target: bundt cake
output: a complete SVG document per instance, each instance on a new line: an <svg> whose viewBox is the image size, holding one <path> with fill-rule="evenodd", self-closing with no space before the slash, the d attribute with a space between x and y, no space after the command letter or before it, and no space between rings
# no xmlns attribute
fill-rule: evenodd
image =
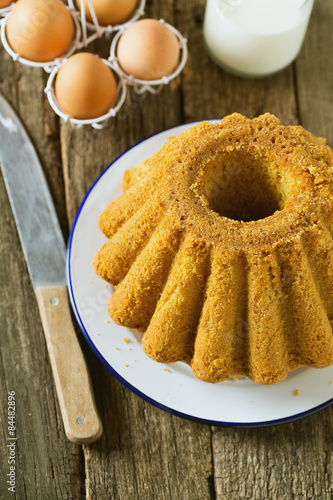
<svg viewBox="0 0 333 500"><path fill-rule="evenodd" d="M217 123L203 122L172 138L152 157L125 173L123 181L123 194L109 204L99 218L99 227L109 239L94 258L95 273L116 287L108 303L109 312L115 323L144 332L142 344L145 353L154 360L167 363L181 361L190 364L194 375L207 382L219 382L232 377L248 377L259 384L273 384L285 379L289 371L301 366L325 367L333 363L333 239L333 151L326 145L324 139L315 137L300 126L283 126L275 116L266 114L252 120L235 113Z"/></svg>

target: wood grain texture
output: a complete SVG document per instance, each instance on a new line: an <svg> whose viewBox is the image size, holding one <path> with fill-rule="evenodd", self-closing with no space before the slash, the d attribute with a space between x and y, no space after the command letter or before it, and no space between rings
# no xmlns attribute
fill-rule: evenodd
<svg viewBox="0 0 333 500"><path fill-rule="evenodd" d="M9 493L5 482L8 469L5 441L8 436L6 411L7 403L7 390L16 392L16 419L17 439L16 485L17 499L59 499L76 498L84 490L83 471L83 455L80 447L69 442L65 436L48 357L35 296L30 280L6 192L1 177L0 190L0 232L0 271L1 345L0 368L1 377L0 400L3 411L0 419L1 433L1 459L0 499L7 499ZM64 188L62 167L60 157L60 145L58 120L50 109L43 91L47 76L39 69L25 67L13 61L0 45L0 91L18 112L37 150L53 196L64 235L68 235L68 225L64 201Z"/></svg>
<svg viewBox="0 0 333 500"><path fill-rule="evenodd" d="M250 118L254 117L266 112L276 114L284 124L297 124L297 107L294 84L294 75L292 66L272 77L263 79L243 79L227 73L221 69L210 59L205 50L202 32L202 28L205 2L198 0L191 2L187 0L178 0L177 5L177 26L188 40L189 58L182 74L182 88L184 115L186 121L213 118L221 118L236 111Z"/></svg>
<svg viewBox="0 0 333 500"><path fill-rule="evenodd" d="M300 54L295 63L295 76L297 98L300 121L304 127L312 132L313 134L327 138L329 146L333 147L333 123L332 119L333 113L333 81L332 77L333 67L333 61L329 54L329 50L333 40L333 36L331 28L333 17L333 3L321 0L315 2L314 8L304 45Z"/></svg>
<svg viewBox="0 0 333 500"><path fill-rule="evenodd" d="M102 406L104 432L98 443L85 447L87 498L94 499L152 498L175 499L175 492L179 492L178 498L196 498L209 499L212 480L211 461L210 428L204 425L198 433L189 429L201 428L195 424L183 422L145 403L125 389L85 350L93 379L100 388L96 396L98 407ZM132 91L128 94L124 109L110 125L102 131L74 130L62 124L62 143L67 146L62 150L66 184L67 198L68 217L71 221L87 188L110 161L128 147L153 133L182 122L181 93L181 76L158 95L146 94L138 98ZM162 18L171 24L175 24L173 2L151 2L146 11L147 17ZM186 462L190 443L192 448L190 462ZM188 481L183 481L184 473L188 475ZM198 435L198 439L193 439L193 431ZM80 155L80 151L84 151L84 159ZM186 427L187 431L180 431Z"/></svg>
<svg viewBox="0 0 333 500"><path fill-rule="evenodd" d="M170 500L175 498L186 499L197 498L210 500L210 486L212 475L212 465L210 431L209 427L184 421L152 406L131 393L117 381L103 368L99 367L99 377L103 382L103 392L99 395L104 417L104 432L101 438L96 444L83 447L86 461L87 498L92 499L149 499L161 498Z"/></svg>
<svg viewBox="0 0 333 500"><path fill-rule="evenodd" d="M2 180L0 184L0 302L1 306L0 397L2 408L0 447L4 451L7 437L6 416L7 390L15 390L17 398L17 499L106 499L153 500L157 499L250 500L330 500L333 496L333 407L298 422L263 429L233 429L212 427L179 419L154 407L129 391L106 370L92 352L77 329L78 336L90 370L98 409L104 425L104 434L98 442L82 447L69 442L65 437L37 306ZM296 62L277 75L260 80L248 80L229 75L214 64L205 52L202 36L202 24L205 0L147 0L146 17L162 18L174 25L188 38L189 60L182 74L158 95L144 94L141 98L130 92L120 113L105 129L99 131L88 128L74 129L58 120L49 107L43 90L47 76L39 69L24 67L12 61L0 47L0 90L20 114L37 149L52 192L65 237L85 193L102 170L121 152L151 134L182 122L222 116L237 111L251 118L266 111L274 113L286 124L300 123L315 134L327 137L333 147L333 93L331 48L333 44L333 6L326 0L317 0L304 46ZM89 49L105 57L108 53L109 41L104 38L95 42ZM9 498L2 476L0 487L0 500ZM1 471L7 471L6 453L0 452Z"/></svg>
<svg viewBox="0 0 333 500"><path fill-rule="evenodd" d="M327 500L333 497L333 468L332 464L333 448L333 411L332 407L312 417L299 422L263 429L225 429L213 428L213 443L215 494L217 500L242 499L277 499L281 500L298 499L310 499ZM322 1L317 3L303 49L295 64L275 76L263 80L253 81L224 75L229 81L230 88L238 90L229 95L227 110L231 101L236 110L240 89L247 87L248 101L242 101L247 111L243 113L249 116L266 111L272 111L286 124L300 123L315 134L325 136L332 145L332 136L331 119L333 112L330 96L332 67L331 59L327 57L327 44L333 37L328 31L333 18L333 8Z"/></svg>
<svg viewBox="0 0 333 500"><path fill-rule="evenodd" d="M332 479L333 468L332 461L332 410L327 410L301 421L276 427L260 429L225 429L215 428L213 432L213 445L216 494L216 498L220 500L239 499L250 500L273 499L285 500L296 499L310 499L327 500L331 499L333 494Z"/></svg>
<svg viewBox="0 0 333 500"><path fill-rule="evenodd" d="M1 430L0 445L1 450L0 457L2 474L0 488L0 499L5 500L10 498L5 481L8 470L7 460L8 456L6 447L8 435L7 422L7 391L16 391L16 434L17 438L16 457L16 486L17 498L38 499L47 498L58 499L71 498L77 488L75 477L78 466L79 447L69 442L65 436L54 386L36 300L23 256L2 178L0 178L0 231L1 235L0 256L0 267L1 285L0 289L1 319L0 393L2 413L0 421Z"/></svg>

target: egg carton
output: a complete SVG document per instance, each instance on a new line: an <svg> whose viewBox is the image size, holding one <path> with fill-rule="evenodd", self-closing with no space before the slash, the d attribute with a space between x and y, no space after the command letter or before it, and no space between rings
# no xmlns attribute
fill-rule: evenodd
<svg viewBox="0 0 333 500"><path fill-rule="evenodd" d="M101 59L114 73L118 80L115 106L109 110L106 114L94 119L88 119L82 120L73 118L68 114L64 113L61 109L56 99L54 87L54 82L58 72L68 59L64 59L57 66L53 68L47 82L47 84L44 90L51 106L55 113L59 116L67 123L67 122L71 124L73 128L79 128L85 125L90 125L96 129L101 129L103 126L110 118L115 117L125 100L127 91L126 83L117 69L113 66L111 62L105 59Z"/></svg>
<svg viewBox="0 0 333 500"><path fill-rule="evenodd" d="M135 22L143 15L145 11L146 0L141 0L129 19L123 24L103 26L99 24L93 5L91 0L87 0L88 2L89 8L93 22L86 21L85 10L85 2L82 0L81 5L81 9L78 8L75 0L68 0L68 5L71 11L75 13L79 17L82 29L82 46L86 47L88 45L94 40L103 36L104 35L111 36L112 34L125 29ZM88 31L92 32L88 37Z"/></svg>
<svg viewBox="0 0 333 500"><path fill-rule="evenodd" d="M136 93L140 95L147 91L153 94L159 93L165 85L169 84L171 80L172 80L178 76L185 66L188 54L187 45L187 41L178 30L171 25L165 22L163 18L158 21L163 24L176 35L179 45L181 57L178 65L174 71L169 75L156 80L143 80L136 78L132 75L129 75L124 72L119 64L117 56L117 46L120 38L124 32L129 26L121 28L113 39L111 44L109 60L117 71L126 82L126 83L132 87Z"/></svg>
<svg viewBox="0 0 333 500"><path fill-rule="evenodd" d="M82 35L80 23L78 17L75 12L71 11L71 9L67 7L73 19L74 25L74 38L68 49L62 56L51 61L43 62L38 62L26 59L15 52L10 45L7 39L6 28L7 21L10 14L10 10L6 15L0 22L1 27L0 30L0 38L3 46L7 52L12 58L13 60L30 67L38 67L43 68L46 72L50 73L53 67L58 65L62 60L66 59L71 56L75 52L82 47L81 39Z"/></svg>

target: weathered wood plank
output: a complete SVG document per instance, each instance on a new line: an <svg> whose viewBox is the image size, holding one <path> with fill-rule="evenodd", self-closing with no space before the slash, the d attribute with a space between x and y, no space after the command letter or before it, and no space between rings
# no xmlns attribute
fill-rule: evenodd
<svg viewBox="0 0 333 500"><path fill-rule="evenodd" d="M0 492L0 499L10 498L5 482L8 471L6 440L9 436L7 428L7 391L16 391L16 486L17 498L48 498L61 499L70 498L75 492L79 491L76 477L80 468L81 459L78 448L65 438L63 427L54 389L51 371L35 298L24 260L2 178L0 182L0 232L1 236L0 255L0 272L1 286L0 290L1 324L1 346L0 369L2 384L0 384L0 399L2 409L0 447L2 451L0 455L2 474Z"/></svg>
<svg viewBox="0 0 333 500"><path fill-rule="evenodd" d="M157 499L210 499L209 484L213 473L211 463L211 444L209 427L179 419L152 406L131 393L110 375L104 368L98 367L102 389L97 396L103 409L104 423L104 434L99 442L89 446L83 446L86 460L87 499Z"/></svg>
<svg viewBox="0 0 333 500"><path fill-rule="evenodd" d="M83 449L68 442L64 435L37 307L3 184L0 180L0 280L0 305L2 313L0 372L3 383L0 388L1 407L6 408L7 390L15 390L17 399L17 498L143 499L275 499L310 499L327 500L333 497L333 407L297 423L263 429L224 429L192 423L167 414L140 399L115 380L97 359L79 334L88 362L105 431L100 441ZM317 0L305 45L295 65L275 76L261 80L246 80L229 75L215 65L205 53L201 30L205 0L171 0L161 2L147 1L147 17L163 18L178 27L188 39L189 61L181 76L157 96L146 94L140 98L130 93L120 114L102 132L86 127L76 131L61 123L49 108L43 89L47 76L41 70L23 67L14 62L0 48L0 90L20 113L37 148L53 195L64 232L68 232L67 215L71 223L81 200L96 177L112 159L139 140L161 129L186 121L222 116L237 111L251 117L267 111L275 113L285 123L301 123L315 134L326 136L333 146L331 60L333 7L323 0ZM5 411L1 420L0 450L6 450L7 427ZM107 58L109 43L104 39L96 42L92 48ZM7 471L7 453L0 453L1 471ZM0 499L8 499L6 485L1 482Z"/></svg>
<svg viewBox="0 0 333 500"><path fill-rule="evenodd" d="M96 396L103 420L104 432L101 440L92 445L84 446L87 499L157 499L192 498L209 499L212 480L210 427L183 421L160 410L141 400L113 378L88 349L84 348L94 383L98 388ZM61 124L62 157L64 166L68 217L71 222L80 202L90 185L110 161L130 146L153 133L182 122L180 77L158 95L144 94L141 98L130 91L125 104L120 113L105 129L98 131L88 128L76 130L65 124ZM146 11L147 17L162 18L173 25L174 19L173 1L163 2L151 2ZM100 39L95 45L95 50L103 56L107 55L108 42Z"/></svg>
<svg viewBox="0 0 333 500"><path fill-rule="evenodd" d="M77 498L81 488L81 466L83 458L79 448L68 442L65 438L46 348L35 298L9 204L1 176L0 187L0 231L1 235L0 252L0 269L1 345L0 371L2 383L0 390L1 407L5 410L7 406L7 391L16 391L16 427L17 431L16 464L16 486L17 498L52 498L56 499ZM64 194L60 156L57 120L49 107L43 92L46 76L41 69L25 67L12 61L4 49L0 46L0 92L9 100L19 113L36 147L54 198L64 233L68 233L65 207L63 202ZM1 499L9 499L6 482L6 475L8 471L6 440L8 436L6 412L3 412L1 423L1 468L3 475L1 479L0 493Z"/></svg>
<svg viewBox="0 0 333 500"><path fill-rule="evenodd" d="M210 58L206 52L202 32L205 1L201 0L190 2L186 0L179 0L177 4L177 23L179 28L188 39L189 58L187 64L182 73L182 91L184 107L185 120L190 121L211 118L219 118L234 112L238 112L250 118L268 112L275 114L281 119L284 124L292 124L297 123L297 105L295 97L293 77L293 68L291 67L280 73L269 78L261 79L245 79L229 74L217 66Z"/></svg>
<svg viewBox="0 0 333 500"><path fill-rule="evenodd" d="M180 28L189 39L189 62L183 73L183 99L186 120L223 116L236 111L251 117L267 111L276 114L284 124L301 123L315 133L325 135L332 139L330 119L333 114L331 99L331 63L324 46L330 38L328 31L330 27L327 16L332 9L327 9L327 2L321 2L312 20L309 35L297 64L272 77L261 80L247 80L230 75L217 67L205 53L201 30L204 2L199 0L194 7L185 0L178 3ZM326 500L332 496L332 408L312 417L296 423L274 428L244 430L213 428L212 434L215 487L215 494L217 500L250 499L308 499L313 498ZM297 82L297 95L294 83L294 78ZM197 16L192 16L194 8Z"/></svg>
<svg viewBox="0 0 333 500"><path fill-rule="evenodd" d="M301 421L281 426L259 429L227 429L215 428L213 434L214 466L215 474L216 496L218 500L256 500L277 499L282 500L303 499L330 500L333 494L332 477L333 472L332 457L332 408Z"/></svg>
<svg viewBox="0 0 333 500"><path fill-rule="evenodd" d="M316 0L313 11L304 45L300 54L296 61L296 82L300 120L303 126L314 134L328 139L328 144L333 148L333 81L332 77L333 67L333 62L330 51L333 41L332 25L333 19L333 4L324 0Z"/></svg>

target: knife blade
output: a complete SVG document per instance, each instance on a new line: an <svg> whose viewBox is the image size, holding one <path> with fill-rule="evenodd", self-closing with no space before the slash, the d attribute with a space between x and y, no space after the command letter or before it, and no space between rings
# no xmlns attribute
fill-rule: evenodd
<svg viewBox="0 0 333 500"><path fill-rule="evenodd" d="M68 439L79 444L92 443L102 435L102 425L95 404L89 373L71 318L66 282L66 249L61 230L52 199L39 159L27 133L14 111L5 99L0 94L0 164L27 265L36 296L41 318L56 388L65 430Z"/></svg>

